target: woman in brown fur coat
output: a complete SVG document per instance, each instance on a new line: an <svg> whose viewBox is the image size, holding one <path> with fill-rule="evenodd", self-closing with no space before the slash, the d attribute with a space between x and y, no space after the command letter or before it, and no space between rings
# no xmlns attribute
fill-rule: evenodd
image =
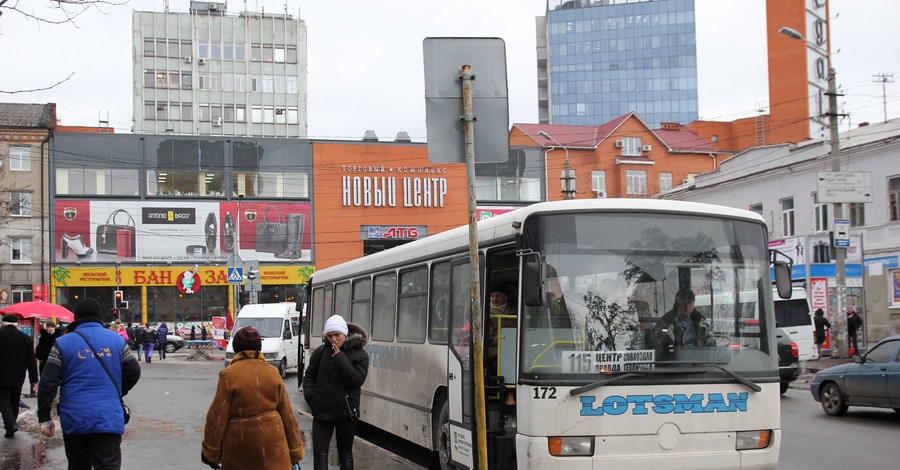
<svg viewBox="0 0 900 470"><path fill-rule="evenodd" d="M261 352L261 337L254 327L244 327L235 334L232 342L235 355L231 364L220 372L216 394L208 410L202 445L201 460L213 468L218 468L221 463L227 470L247 469L287 469L304 458L304 445L299 427L294 415L287 391L277 369L266 362Z"/></svg>

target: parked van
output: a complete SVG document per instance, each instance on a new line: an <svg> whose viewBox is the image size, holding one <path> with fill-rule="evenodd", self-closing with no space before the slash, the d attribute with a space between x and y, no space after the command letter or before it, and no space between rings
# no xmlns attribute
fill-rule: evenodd
<svg viewBox="0 0 900 470"><path fill-rule="evenodd" d="M799 360L803 361L819 359L815 341L815 330L813 318L805 288L794 286L792 290L791 299L783 299L778 296L777 292L773 287L773 295L775 307L775 315L777 324L798 348Z"/></svg>
<svg viewBox="0 0 900 470"><path fill-rule="evenodd" d="M301 323L301 315L296 309L296 302L283 302L282 303L252 304L243 306L236 317L233 332L237 332L241 327L252 326L258 330L262 338L262 347L261 351L268 363L278 368L281 376L285 377L288 369L295 369L300 370L299 357L299 350L302 346L303 342L300 329ZM226 367L234 357L233 340L233 334L226 347Z"/></svg>

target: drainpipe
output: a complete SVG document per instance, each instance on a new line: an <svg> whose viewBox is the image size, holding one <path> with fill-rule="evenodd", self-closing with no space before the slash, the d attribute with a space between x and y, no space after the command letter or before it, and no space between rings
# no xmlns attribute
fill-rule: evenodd
<svg viewBox="0 0 900 470"><path fill-rule="evenodd" d="M713 171L718 170L718 168L717 155L714 153L710 153L709 155L713 160Z"/></svg>
<svg viewBox="0 0 900 470"><path fill-rule="evenodd" d="M53 131L49 127L47 137L41 143L41 167L40 176L41 180L40 184L41 192L41 265L41 285L47 284L46 279L45 261L46 251L46 230L45 223L50 213L50 208L48 203L45 210L45 203L48 199L45 189L45 178L44 172L45 166L44 161L45 147L49 149L48 145ZM49 152L47 156L46 164L49 165ZM51 298L47 292L46 294L48 299Z"/></svg>

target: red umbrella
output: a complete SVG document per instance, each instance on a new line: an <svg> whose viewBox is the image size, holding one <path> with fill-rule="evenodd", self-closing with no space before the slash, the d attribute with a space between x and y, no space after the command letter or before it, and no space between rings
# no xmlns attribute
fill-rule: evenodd
<svg viewBox="0 0 900 470"><path fill-rule="evenodd" d="M0 313L17 315L23 318L50 318L55 317L64 322L70 322L74 321L74 314L64 307L50 302L36 301L29 301L13 304L6 308L0 309Z"/></svg>

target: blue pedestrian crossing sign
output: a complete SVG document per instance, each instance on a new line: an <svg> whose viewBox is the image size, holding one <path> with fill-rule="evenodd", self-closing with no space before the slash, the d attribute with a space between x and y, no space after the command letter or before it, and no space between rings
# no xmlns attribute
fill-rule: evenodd
<svg viewBox="0 0 900 470"><path fill-rule="evenodd" d="M243 268L239 267L229 267L227 271L227 279L229 283L242 283L244 279L243 276Z"/></svg>

